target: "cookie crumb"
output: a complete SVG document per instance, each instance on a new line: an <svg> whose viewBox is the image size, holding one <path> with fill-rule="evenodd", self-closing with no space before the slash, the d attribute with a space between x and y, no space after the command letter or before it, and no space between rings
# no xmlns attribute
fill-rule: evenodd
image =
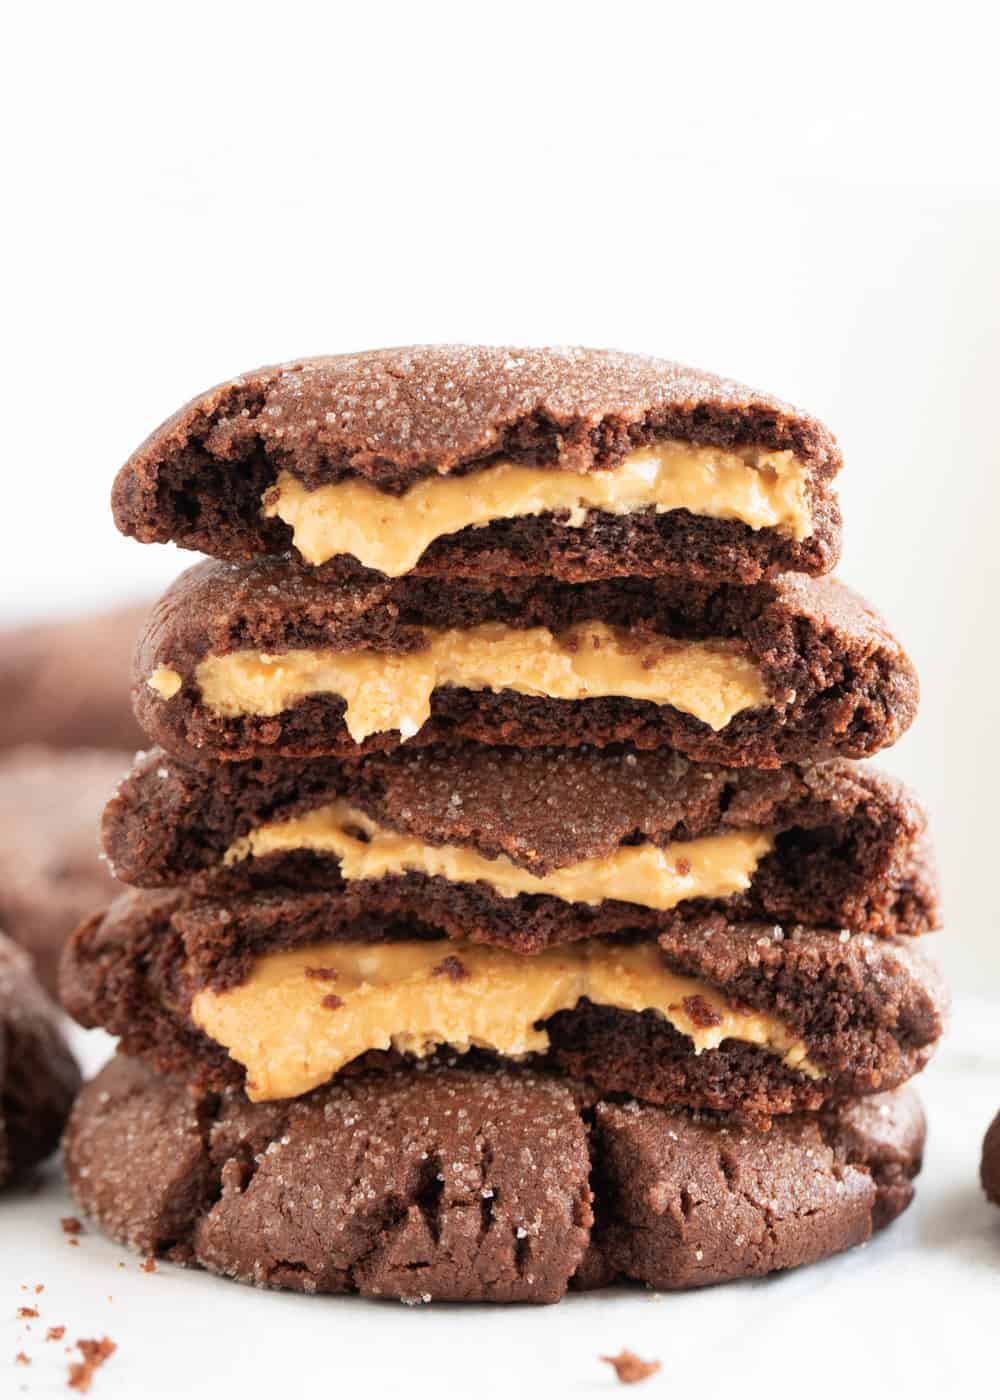
<svg viewBox="0 0 1000 1400"><path fill-rule="evenodd" d="M71 1363L69 1371L68 1387L83 1393L89 1392L95 1371L106 1362L117 1349L116 1344L107 1337L100 1339L78 1339L76 1345L82 1356L82 1361Z"/></svg>
<svg viewBox="0 0 1000 1400"><path fill-rule="evenodd" d="M683 999L683 1008L691 1021L698 1029L707 1029L721 1024L722 1017L708 1001L698 994L688 996Z"/></svg>
<svg viewBox="0 0 1000 1400"><path fill-rule="evenodd" d="M31 1364L31 1361L25 1352L21 1351L15 1355L15 1364L22 1366L27 1366Z"/></svg>
<svg viewBox="0 0 1000 1400"><path fill-rule="evenodd" d="M663 1364L658 1360L644 1361L629 1349L623 1349L617 1356L601 1356L599 1359L614 1367L618 1381L624 1384L632 1384L645 1380L661 1370Z"/></svg>
<svg viewBox="0 0 1000 1400"><path fill-rule="evenodd" d="M17 1319L33 1319L39 1316L38 1308L23 1306L17 1309Z"/></svg>
<svg viewBox="0 0 1000 1400"><path fill-rule="evenodd" d="M81 1221L77 1217L62 1217L60 1223L63 1233L69 1236L75 1236L83 1233L83 1226Z"/></svg>
<svg viewBox="0 0 1000 1400"><path fill-rule="evenodd" d="M46 1341L59 1341L64 1337L66 1329L64 1325L48 1327L46 1334Z"/></svg>
<svg viewBox="0 0 1000 1400"><path fill-rule="evenodd" d="M144 1259L140 1267L145 1273L155 1273L157 1270L157 1264L154 1256L151 1255Z"/></svg>
<svg viewBox="0 0 1000 1400"><path fill-rule="evenodd" d="M449 955L433 968L432 976L446 976L454 983L467 979L470 975L460 958L454 955Z"/></svg>

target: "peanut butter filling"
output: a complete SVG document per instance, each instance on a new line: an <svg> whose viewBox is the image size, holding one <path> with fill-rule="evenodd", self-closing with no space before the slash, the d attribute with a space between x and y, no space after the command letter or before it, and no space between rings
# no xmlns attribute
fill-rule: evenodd
<svg viewBox="0 0 1000 1400"><path fill-rule="evenodd" d="M428 844L416 837L386 829L344 801L337 801L297 818L260 826L231 845L223 858L226 865L251 857L298 850L328 852L338 857L345 880L374 880L413 871L462 883L484 881L505 899L524 894L547 894L566 901L596 904L604 900L622 900L662 911L690 898L720 898L748 888L758 862L773 846L773 837L758 829L738 830L661 847L648 843L620 847L608 856L586 859L538 877L504 856L487 858L468 846Z"/></svg>
<svg viewBox="0 0 1000 1400"><path fill-rule="evenodd" d="M148 678L147 685L158 693L164 699L170 699L179 692L183 683L181 675L175 670L165 665L158 665Z"/></svg>
<svg viewBox="0 0 1000 1400"><path fill-rule="evenodd" d="M443 475L422 480L400 495L392 495L357 477L311 490L285 471L264 495L263 515L280 519L292 527L294 545L306 562L317 566L338 555L351 555L363 565L393 577L408 573L435 539L491 521L565 511L564 525L580 527L591 509L620 516L653 507L659 513L683 508L702 516L742 521L753 529L775 528L797 540L810 536L813 527L807 496L807 467L793 452L748 448L738 452L666 440L636 449L613 468L586 473L519 465L507 460L461 476Z"/></svg>
<svg viewBox="0 0 1000 1400"><path fill-rule="evenodd" d="M742 653L737 643L720 640L684 642L662 637L638 637L625 629L587 621L556 635L546 628L517 629L495 622L464 629L425 629L425 646L413 652L294 650L273 655L251 650L206 656L197 667L196 678L204 705L223 717L250 715L273 717L310 695L334 693L346 701L345 725L356 743L377 732L398 730L404 739L414 736L430 716L432 692L441 685L570 700L615 696L674 706L719 731L737 712L765 704L768 698L758 667ZM158 689L157 669L148 683Z"/></svg>
<svg viewBox="0 0 1000 1400"><path fill-rule="evenodd" d="M715 1049L726 1039L736 1039L766 1049L803 1074L819 1079L823 1073L809 1061L805 1044L787 1025L766 1013L735 1008L714 987L669 971L655 943L625 946L590 940L525 957L503 949L460 942L414 942L375 944L330 943L260 956L244 984L222 992L202 990L194 997L190 1011L195 1024L247 1069L247 1094L254 1101L298 1096L325 1082L355 1058L371 1050L390 1050L424 1058L442 1045L460 1052L479 1046L512 1058L546 1051L549 1041L543 1022L560 1011L573 1009L582 998L627 1012L655 1011L691 1040L694 1054Z"/></svg>

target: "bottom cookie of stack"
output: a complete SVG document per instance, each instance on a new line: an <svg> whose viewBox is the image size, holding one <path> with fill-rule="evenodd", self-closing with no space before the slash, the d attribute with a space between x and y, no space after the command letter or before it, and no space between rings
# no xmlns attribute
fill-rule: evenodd
<svg viewBox="0 0 1000 1400"><path fill-rule="evenodd" d="M63 1143L68 1177L79 1206L115 1238L133 1248L261 1286L403 1299L554 1302L568 1290L633 1280L661 1290L710 1284L811 1263L866 1241L910 1204L926 1129L918 1098L910 1088L775 1119L769 1130L713 1114L601 1099L571 1080L532 1070L434 1060L388 1072L350 1075L297 1099L252 1104L237 1087L200 1092L120 1054L82 1091Z"/></svg>

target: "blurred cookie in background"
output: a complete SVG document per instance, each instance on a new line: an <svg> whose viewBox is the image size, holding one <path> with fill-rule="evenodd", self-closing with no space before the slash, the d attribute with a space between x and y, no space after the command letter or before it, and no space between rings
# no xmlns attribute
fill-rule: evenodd
<svg viewBox="0 0 1000 1400"><path fill-rule="evenodd" d="M983 1146L981 1162L981 1183L987 1197L993 1204L1000 1206L1000 1113L999 1111L986 1134Z"/></svg>
<svg viewBox="0 0 1000 1400"><path fill-rule="evenodd" d="M31 624L0 630L0 750L28 743L43 743L58 748L90 748L133 749L142 744L142 735L133 718L129 701L131 662L136 640L149 608L143 604L71 619Z"/></svg>
<svg viewBox="0 0 1000 1400"><path fill-rule="evenodd" d="M54 992L59 952L80 920L97 911L119 888L98 853L98 821L109 791L119 782L131 760L127 753L91 749L61 750L28 744L0 755L0 927L33 956L40 979L47 989Z"/></svg>
<svg viewBox="0 0 1000 1400"><path fill-rule="evenodd" d="M25 1174L56 1150L63 1125L80 1082L79 1070L60 1029L58 1009L38 984L26 955L0 932L0 1187Z"/></svg>

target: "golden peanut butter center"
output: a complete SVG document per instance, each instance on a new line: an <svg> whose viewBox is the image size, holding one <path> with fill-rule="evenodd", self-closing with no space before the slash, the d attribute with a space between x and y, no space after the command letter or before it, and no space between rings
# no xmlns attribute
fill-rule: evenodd
<svg viewBox="0 0 1000 1400"><path fill-rule="evenodd" d="M412 871L460 883L485 882L505 899L524 894L546 894L566 901L595 904L608 899L621 900L665 911L688 898L721 898L748 888L759 860L773 848L773 836L759 829L738 830L658 847L649 842L621 847L604 857L589 858L538 877L504 856L488 858L469 847L448 844L432 845L413 836L386 829L342 799L298 817L258 827L231 845L223 858L226 865L275 853L306 849L336 855L346 880L376 880Z"/></svg>
<svg viewBox="0 0 1000 1400"><path fill-rule="evenodd" d="M696 979L670 972L656 944L625 946L589 940L526 957L504 949L461 942L332 943L261 955L244 984L221 992L202 990L195 995L190 1011L195 1024L247 1069L247 1093L253 1101L295 1097L327 1081L344 1066L369 1050L392 1050L422 1058L444 1045L460 1052L479 1046L511 1058L545 1051L550 1041L542 1022L561 1011L573 1009L582 998L627 1012L655 1011L690 1039L695 1053L712 1050L728 1038L750 1043L780 1056L785 1064L815 1079L823 1076L809 1060L804 1042L784 1023L766 1013L733 1008L721 993Z"/></svg>
<svg viewBox="0 0 1000 1400"><path fill-rule="evenodd" d="M183 681L181 675L171 667L162 664L157 666L147 679L147 685L154 690L164 699L170 699L179 692L182 687Z"/></svg>
<svg viewBox="0 0 1000 1400"><path fill-rule="evenodd" d="M715 730L723 728L737 712L765 704L768 698L759 669L735 643L726 640L680 641L660 636L643 636L597 621L578 624L557 634L544 627L521 629L490 622L467 629L425 629L423 648L408 652L293 650L274 655L251 650L206 656L195 671L204 705L224 718L245 715L275 716L309 695L334 693L346 701L345 724L357 743L374 733L398 729L403 739L412 737L430 717L432 691L442 685L477 690L508 690L527 695L569 700L615 696L670 705L701 720Z"/></svg>
<svg viewBox="0 0 1000 1400"><path fill-rule="evenodd" d="M394 578L409 572L435 539L491 521L566 511L565 525L581 527L589 510L621 515L652 508L661 513L682 508L699 515L741 521L754 529L775 528L797 540L810 536L813 527L807 494L807 466L792 452L749 448L736 452L677 441L662 441L632 451L614 468L585 473L521 465L506 460L460 476L442 475L422 480L400 495L392 495L357 477L310 490L289 472L282 472L264 496L263 515L279 518L292 528L294 546L308 563L317 566L338 555L351 555L364 565Z"/></svg>

